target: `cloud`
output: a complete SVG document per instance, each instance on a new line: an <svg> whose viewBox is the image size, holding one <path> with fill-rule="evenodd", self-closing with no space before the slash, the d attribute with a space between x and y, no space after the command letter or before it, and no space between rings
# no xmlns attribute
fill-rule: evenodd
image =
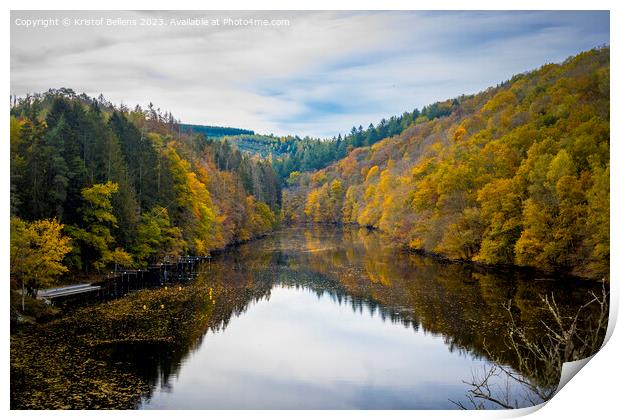
<svg viewBox="0 0 620 420"><path fill-rule="evenodd" d="M326 137L348 131L351 126L370 123L436 101L478 91L507 79L513 75L609 42L609 12L309 12L183 12L12 12L12 18L62 17L95 17L133 19L163 19L165 23L171 18L238 18L289 19L290 26L257 27L253 26L185 27L161 26L123 27L50 27L46 29L28 29L11 24L11 89L15 95L44 91L52 87L67 87L92 95L102 93L113 102L131 104L152 102L186 122L242 127L266 133L308 135Z"/></svg>

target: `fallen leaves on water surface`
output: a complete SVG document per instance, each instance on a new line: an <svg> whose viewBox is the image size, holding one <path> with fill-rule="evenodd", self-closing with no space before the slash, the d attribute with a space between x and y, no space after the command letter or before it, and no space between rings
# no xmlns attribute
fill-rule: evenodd
<svg viewBox="0 0 620 420"><path fill-rule="evenodd" d="M149 383L122 363L111 363L105 350L109 346L120 345L155 345L165 343L176 343L195 340L194 335L204 332L211 318L214 303L208 296L206 286L199 282L191 286L179 288L143 290L117 300L75 310L58 319L42 324L22 327L11 334L11 409L92 409L103 408L128 409L137 407L143 395L149 391ZM213 289L212 294L217 295L218 291Z"/></svg>

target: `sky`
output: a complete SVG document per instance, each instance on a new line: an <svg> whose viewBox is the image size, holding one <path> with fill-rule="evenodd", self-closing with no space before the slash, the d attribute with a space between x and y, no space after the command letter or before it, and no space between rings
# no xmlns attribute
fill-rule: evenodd
<svg viewBox="0 0 620 420"><path fill-rule="evenodd" d="M103 95L115 104L145 105L151 102L186 123L240 127L266 134L326 137L349 132L352 126L367 125L438 101L478 92L508 79L513 75L609 43L609 12L563 11L466 12L340 11L279 12L267 11L228 12L224 11L120 12L17 11L11 13L11 93L19 96L64 87L93 96ZM112 25L119 19L134 20L136 24ZM201 19L200 25L182 25L189 19ZM270 25L257 25L255 20L268 20Z"/></svg>

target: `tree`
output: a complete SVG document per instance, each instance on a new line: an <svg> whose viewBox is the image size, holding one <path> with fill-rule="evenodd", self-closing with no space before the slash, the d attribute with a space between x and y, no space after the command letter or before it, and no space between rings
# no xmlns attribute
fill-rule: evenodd
<svg viewBox="0 0 620 420"><path fill-rule="evenodd" d="M586 195L588 200L586 225L588 234L585 243L589 252L587 260L587 267L588 271L603 276L608 275L610 264L610 166L609 161L604 168L599 167L595 167L592 179L592 187L587 191Z"/></svg>
<svg viewBox="0 0 620 420"><path fill-rule="evenodd" d="M509 179L499 179L486 185L478 192L478 201L481 207L480 214L487 227L482 238L480 251L475 260L491 264L512 264L514 260L514 247L521 234L522 222L521 205L521 197L517 183Z"/></svg>
<svg viewBox="0 0 620 420"><path fill-rule="evenodd" d="M249 217L248 223L248 227L253 237L258 237L264 235L276 227L276 218L274 214L271 210L265 203L255 200L253 196L248 196L246 199Z"/></svg>
<svg viewBox="0 0 620 420"><path fill-rule="evenodd" d="M342 181L338 179L334 179L331 183L329 187L328 196L328 204L329 220L334 223L338 223L342 221L342 209L344 198L344 191Z"/></svg>
<svg viewBox="0 0 620 420"><path fill-rule="evenodd" d="M183 240L181 230L171 224L167 209L159 206L157 206L142 215L137 228L137 236L135 241L136 245L132 248L132 252L140 266L145 266L147 262L170 257L180 256L186 248L186 244Z"/></svg>
<svg viewBox="0 0 620 420"><path fill-rule="evenodd" d="M305 207L304 212L308 219L315 222L319 222L323 219L321 203L321 189L314 189L307 194L306 203Z"/></svg>
<svg viewBox="0 0 620 420"><path fill-rule="evenodd" d="M81 210L83 227L68 226L68 233L81 244L79 252L85 264L86 271L88 271L88 263L92 261L91 266L99 271L113 261L125 265L131 265L132 261L131 257L120 248L113 248L115 240L110 230L117 226L117 220L113 213L113 209L111 201L112 195L118 191L118 184L109 181L104 184L96 184L91 187L82 189L82 196L85 203Z"/></svg>
<svg viewBox="0 0 620 420"><path fill-rule="evenodd" d="M178 224L182 231L183 237L191 251L199 255L206 255L212 249L222 245L223 239L221 232L223 218L219 214L219 210L214 205L210 193L203 182L199 178L197 173L192 171L191 164L180 156L171 142L165 150L165 156L173 183L174 197L171 215Z"/></svg>
<svg viewBox="0 0 620 420"><path fill-rule="evenodd" d="M11 214L15 214L19 211L19 207L21 203L18 192L18 182L24 170L24 158L21 154L22 144L21 131L24 121L12 116L10 118L10 158L11 162L10 169L10 194L11 198L10 203L10 210Z"/></svg>
<svg viewBox="0 0 620 420"><path fill-rule="evenodd" d="M49 287L55 284L59 277L68 270L62 263L65 256L71 249L70 238L62 234L63 226L55 219L48 219L31 222L26 222L16 217L11 217L11 224L10 253L11 259L11 274L22 286L22 311L24 307L24 301L25 289L30 295L35 296L40 288Z"/></svg>

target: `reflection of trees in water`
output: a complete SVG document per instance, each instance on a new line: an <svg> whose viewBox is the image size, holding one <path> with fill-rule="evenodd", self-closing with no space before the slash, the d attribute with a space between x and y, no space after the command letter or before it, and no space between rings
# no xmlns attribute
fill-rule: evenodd
<svg viewBox="0 0 620 420"><path fill-rule="evenodd" d="M246 244L219 256L206 266L200 280L221 291L207 325L198 323L195 330L180 334L184 338L167 347L122 352L136 357L130 364L154 387L167 387L187 356L201 346L207 331L220 332L226 329L231 319L244 313L255 303L263 299L269 299L272 286L276 284L313 291L318 297L326 296L341 305L348 305L356 312L366 312L415 330L442 336L449 350L470 354L477 358L488 358L491 352L494 360L518 372L519 360L513 349L506 345L509 332L508 327L513 320L528 340L536 341L545 335L541 322L552 322L551 316L540 303L540 297L553 292L559 309L569 317L586 299L591 286L566 279L561 283L554 281L534 281L528 274L485 270L475 266L443 263L432 258L404 253L378 233L359 229L313 229L288 230L256 242ZM523 373L534 382L539 372L535 368ZM505 311L504 304L512 302L510 312Z"/></svg>
<svg viewBox="0 0 620 420"><path fill-rule="evenodd" d="M216 267L205 266L203 271L197 281L206 281L209 277L208 284L214 289L220 285L221 294L216 297L218 303L210 313L195 313L196 322L185 326L183 331L177 331L174 343L150 344L143 346L131 344L131 349L119 347L115 348L110 358L115 362L126 362L128 368L148 383L150 389L142 396L147 401L151 398L153 391L158 388L168 390L172 388L171 379L177 376L185 360L195 351L201 347L208 332L221 332L226 329L231 319L245 313L252 304L270 297L271 285L265 283L257 282L242 269L240 265L232 264L226 270ZM197 296L197 299L207 299L205 288L196 289L205 296ZM201 322L203 317L207 319L207 323Z"/></svg>
<svg viewBox="0 0 620 420"><path fill-rule="evenodd" d="M379 303L382 307L391 308L393 321L419 325L423 331L442 335L451 351L458 349L486 359L491 348L495 360L518 369L519 363L515 353L507 343L509 331L507 327L513 320L529 341L544 339L547 331L544 325L553 322L553 317L541 302L541 297L553 293L559 310L568 317L574 316L580 306L588 300L590 291L600 294L600 286L571 279L560 279L556 281L537 279L535 275L513 270L491 270L467 264L444 263L432 258L404 253L387 238L378 233L356 228L345 228L342 236L338 232L317 230L304 232L309 248L326 250L324 252L300 253L294 256L301 261L299 265L309 267L312 271L331 276L345 287L346 293ZM504 311L504 305L511 301L511 312ZM536 375L536 369L529 369L528 375Z"/></svg>

